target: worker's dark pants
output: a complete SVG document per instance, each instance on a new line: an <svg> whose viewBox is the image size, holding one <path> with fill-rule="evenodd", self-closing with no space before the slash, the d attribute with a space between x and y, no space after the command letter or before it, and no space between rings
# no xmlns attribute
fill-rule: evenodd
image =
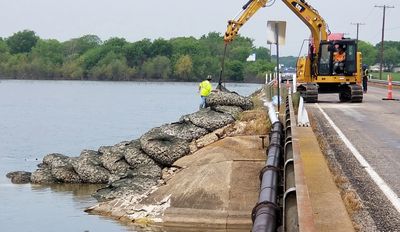
<svg viewBox="0 0 400 232"><path fill-rule="evenodd" d="M369 77L365 76L363 78L363 90L365 94L367 92L367 88L368 78Z"/></svg>

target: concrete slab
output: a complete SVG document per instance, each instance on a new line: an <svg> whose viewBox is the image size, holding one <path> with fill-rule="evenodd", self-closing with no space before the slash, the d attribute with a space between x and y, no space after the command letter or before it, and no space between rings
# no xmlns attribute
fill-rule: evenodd
<svg viewBox="0 0 400 232"><path fill-rule="evenodd" d="M315 225L318 231L341 231L345 232L354 231L352 223L341 198L340 193L334 182L324 157L320 149L316 138L311 128L296 128L299 136L300 152L304 170L305 181L307 185L310 196Z"/></svg>
<svg viewBox="0 0 400 232"><path fill-rule="evenodd" d="M163 226L169 226L186 228L223 229L230 231L249 231L252 225L251 218L251 212L258 199L259 187L259 172L265 164L265 151L262 147L260 136L239 136L225 138L177 161L174 165L184 168L168 181L166 185L161 187L153 193L142 203L145 204L151 204L159 201L170 195L170 202L171 206L165 212L163 218Z"/></svg>

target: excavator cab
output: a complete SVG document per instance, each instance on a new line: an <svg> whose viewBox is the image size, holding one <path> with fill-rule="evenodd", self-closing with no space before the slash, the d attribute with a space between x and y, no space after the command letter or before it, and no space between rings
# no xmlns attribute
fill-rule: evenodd
<svg viewBox="0 0 400 232"><path fill-rule="evenodd" d="M331 41L327 41L321 42L320 49L320 53L318 69L318 74L321 76L353 76L357 71L357 44L355 40L345 39L347 40ZM343 61L335 61L335 54L339 54L339 50L342 50L344 54L341 58L344 57Z"/></svg>
<svg viewBox="0 0 400 232"><path fill-rule="evenodd" d="M318 86L318 93L339 93L339 97L340 101L345 102L349 101L354 102L362 102L363 96L361 87L358 83L361 81L360 74L361 54L357 50L357 41L350 39L341 39L343 40L321 41L319 51L318 64L317 62L318 71L317 78L315 82ZM308 102L314 102L313 98Z"/></svg>

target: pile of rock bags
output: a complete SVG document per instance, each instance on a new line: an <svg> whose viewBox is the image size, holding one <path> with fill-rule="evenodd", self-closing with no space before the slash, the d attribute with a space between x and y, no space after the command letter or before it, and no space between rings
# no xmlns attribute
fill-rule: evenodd
<svg viewBox="0 0 400 232"><path fill-rule="evenodd" d="M108 200L119 197L123 194L141 193L153 186L157 185L161 178L163 168L171 167L175 161L184 156L190 154L190 143L208 134L233 122L240 112L251 109L253 105L250 99L231 92L213 91L207 99L208 107L191 114L182 116L179 121L151 129L136 140L121 142L113 146L102 146L97 151L91 150L83 150L79 157L69 157L62 154L54 153L46 155L38 166L37 170L32 173L26 172L12 172L7 174L13 183L23 183L30 182L36 184L79 183L102 184L108 185L98 191L93 195L100 201Z"/></svg>

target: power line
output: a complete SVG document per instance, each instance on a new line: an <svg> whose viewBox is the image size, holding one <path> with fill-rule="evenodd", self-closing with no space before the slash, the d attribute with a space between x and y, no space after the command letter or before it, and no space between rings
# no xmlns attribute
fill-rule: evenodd
<svg viewBox="0 0 400 232"><path fill-rule="evenodd" d="M364 21L369 18L370 18L370 16L372 13L374 9L375 8L371 8L371 9L367 15L368 16L364 16L366 17L362 20Z"/></svg>
<svg viewBox="0 0 400 232"><path fill-rule="evenodd" d="M356 39L357 43L359 39L359 28L361 25L365 25L365 23L361 23L357 22L359 23L351 23L351 25L356 25L357 29Z"/></svg>
<svg viewBox="0 0 400 232"><path fill-rule="evenodd" d="M380 57L380 74L379 78L381 81L382 77L382 67L383 63L384 47L384 36L385 24L385 20L386 8L394 8L394 6L390 6L386 5L380 6L375 5L375 7L382 8L383 8L383 15L382 32L381 44Z"/></svg>

